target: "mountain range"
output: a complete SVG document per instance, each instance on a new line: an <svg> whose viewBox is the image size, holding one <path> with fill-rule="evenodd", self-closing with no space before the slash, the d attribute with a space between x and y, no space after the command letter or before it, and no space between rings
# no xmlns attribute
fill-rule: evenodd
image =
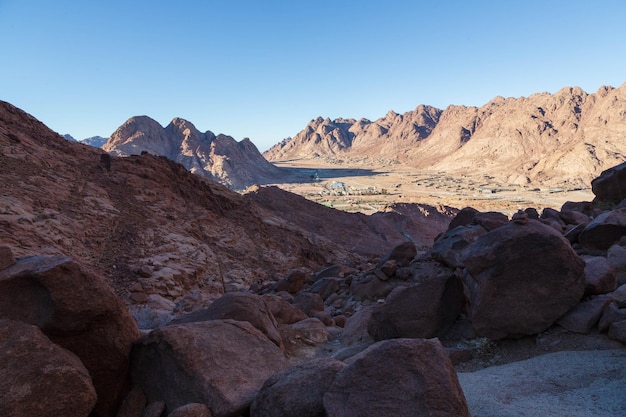
<svg viewBox="0 0 626 417"><path fill-rule="evenodd" d="M250 140L246 138L238 142L231 137L222 134L216 135L210 131L202 133L190 122L181 118L174 118L168 126L164 128L156 121L146 116L137 116L129 119L112 134L107 143L102 146L103 150L117 156L127 156L144 152L166 157L181 164L191 172L219 182L233 189L241 190L255 183L262 184L276 182L284 175L282 170L267 161Z"/></svg>
<svg viewBox="0 0 626 417"><path fill-rule="evenodd" d="M64 134L63 137L68 140L76 142L79 142L98 148L102 147L108 140L109 139L101 136L94 136L86 138L81 140L75 139L72 135L68 134Z"/></svg>
<svg viewBox="0 0 626 417"><path fill-rule="evenodd" d="M496 97L483 106L475 107L452 105L443 110L421 104L414 110L401 114L390 111L383 117L376 120L339 118L333 120L320 117L313 120L294 137L285 139L263 154L270 161L323 158L327 161L371 163L401 163L420 170L442 171L459 175L486 175L502 182L519 185L533 184L584 186L605 169L620 163L626 158L626 85L616 88L604 86L595 93L589 94L577 87L566 87L554 94L540 93L518 98Z"/></svg>

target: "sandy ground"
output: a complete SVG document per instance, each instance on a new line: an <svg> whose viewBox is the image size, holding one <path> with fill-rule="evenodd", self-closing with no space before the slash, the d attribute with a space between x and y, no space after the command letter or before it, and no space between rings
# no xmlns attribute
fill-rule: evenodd
<svg viewBox="0 0 626 417"><path fill-rule="evenodd" d="M392 203L421 203L435 206L444 205L459 208L471 206L481 211L498 211L510 215L521 209L533 207L540 211L546 207L558 209L567 201L591 201L594 197L590 187L585 189L571 189L543 187L539 185L522 186L495 182L490 177L478 174L457 177L441 172L421 171L401 165L339 165L326 162L321 159L314 160L298 160L278 162L274 164L292 173L285 183L275 185L314 201L347 211L357 211L369 214L379 210Z"/></svg>

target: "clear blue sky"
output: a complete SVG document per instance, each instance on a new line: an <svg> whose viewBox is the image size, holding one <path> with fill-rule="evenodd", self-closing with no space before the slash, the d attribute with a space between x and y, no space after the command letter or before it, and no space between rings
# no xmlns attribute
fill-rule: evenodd
<svg viewBox="0 0 626 417"><path fill-rule="evenodd" d="M425 103L441 108L454 104L481 106L497 95L517 97L545 91L553 93L565 86L579 86L591 93L603 85L619 86L626 81L626 1L532 0L360 1L218 1L48 0L0 0L0 98L24 109L60 133L69 133L79 139L95 135L108 136L129 117L146 114L165 126L175 117L186 118L202 131L228 134L238 140L249 137L261 151L296 133L317 116L379 119L390 109L403 113Z"/></svg>

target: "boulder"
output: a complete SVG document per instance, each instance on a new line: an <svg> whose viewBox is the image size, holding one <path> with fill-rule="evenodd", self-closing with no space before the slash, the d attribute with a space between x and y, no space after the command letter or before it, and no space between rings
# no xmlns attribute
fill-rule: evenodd
<svg viewBox="0 0 626 417"><path fill-rule="evenodd" d="M283 342L278 329L278 324L271 312L271 310L263 296L248 293L239 292L227 293L217 299L207 308L198 310L171 321L172 324L176 324L205 321L221 319L230 319L239 321L248 322L260 331L270 340L278 346L283 348Z"/></svg>
<svg viewBox="0 0 626 417"><path fill-rule="evenodd" d="M330 336L329 332L323 322L316 318L309 318L290 325L291 329L295 332L296 337L297 337L304 342L310 345L318 345L327 342Z"/></svg>
<svg viewBox="0 0 626 417"><path fill-rule="evenodd" d="M262 333L247 322L227 319L171 325L155 330L140 340L133 351L132 380L143 389L149 401L165 400L167 409L171 410L189 403L199 402L207 405L215 417L238 415L245 412L267 378L287 368L289 364L279 348Z"/></svg>
<svg viewBox="0 0 626 417"><path fill-rule="evenodd" d="M350 292L357 300L375 300L386 296L391 291L392 287L390 283L385 280L381 280L375 274L369 274L356 277L351 281Z"/></svg>
<svg viewBox="0 0 626 417"><path fill-rule="evenodd" d="M324 312L324 302L322 298L319 294L310 292L300 292L294 299L293 304L302 311L310 317L316 316L316 313Z"/></svg>
<svg viewBox="0 0 626 417"><path fill-rule="evenodd" d="M481 226L488 231L493 230L508 223L509 220L507 216L502 213L496 212L480 212L476 213L473 219L473 224Z"/></svg>
<svg viewBox="0 0 626 417"><path fill-rule="evenodd" d="M145 395L139 386L134 386L126 396L120 406L117 412L116 417L142 417L145 409L147 400Z"/></svg>
<svg viewBox="0 0 626 417"><path fill-rule="evenodd" d="M343 344L349 345L354 344L369 343L373 342L368 333L368 324L374 310L375 310L376 306L370 305L359 310L347 319L343 328L341 340Z"/></svg>
<svg viewBox="0 0 626 417"><path fill-rule="evenodd" d="M608 331L608 335L611 339L619 341L626 344L626 319L621 321L613 322L610 326Z"/></svg>
<svg viewBox="0 0 626 417"><path fill-rule="evenodd" d="M191 403L177 408L167 415L167 417L213 417L209 409L205 404L195 403Z"/></svg>
<svg viewBox="0 0 626 417"><path fill-rule="evenodd" d="M275 375L268 379L252 403L250 411L250 417L280 417L287 416L310 417L317 417L325 415L323 400L324 395L338 372L346 367L346 363L330 358L319 358L299 364L281 373Z"/></svg>
<svg viewBox="0 0 626 417"><path fill-rule="evenodd" d="M316 281L311 287L310 292L316 293L320 295L325 302L332 294L333 294L339 291L340 285L343 279L337 278L323 278Z"/></svg>
<svg viewBox="0 0 626 417"><path fill-rule="evenodd" d="M23 258L12 266L0 272L0 316L26 322L37 326L55 343L69 350L78 356L91 375L98 397L94 412L98 416L113 416L126 390L131 346L140 337L137 325L125 306L101 276L83 269L69 258L59 257L35 257Z"/></svg>
<svg viewBox="0 0 626 417"><path fill-rule="evenodd" d="M622 237L626 235L626 208L624 208L603 213L594 219L583 229L578 238L579 243L586 249L595 250L607 250Z"/></svg>
<svg viewBox="0 0 626 417"><path fill-rule="evenodd" d="M461 209L452 220L448 226L448 231L452 230L459 226L466 226L471 225L475 215L480 212L478 210L471 207L466 207Z"/></svg>
<svg viewBox="0 0 626 417"><path fill-rule="evenodd" d="M584 262L574 251L568 241L558 232L536 220L529 220L525 225L511 222L480 237L465 250L462 259L466 269L463 279L470 293L472 323L478 335L492 339L530 335L543 331L579 302L585 290Z"/></svg>
<svg viewBox="0 0 626 417"><path fill-rule="evenodd" d="M557 321L557 324L566 329L574 333L587 334L597 325L602 315L604 310L613 301L606 295L602 295L578 304Z"/></svg>
<svg viewBox="0 0 626 417"><path fill-rule="evenodd" d="M295 294L301 290L306 280L306 275L304 271L299 270L295 270L290 273L287 277L277 282L274 287L274 291L278 292L285 291L291 294Z"/></svg>
<svg viewBox="0 0 626 417"><path fill-rule="evenodd" d="M438 237L435 241L430 253L432 258L452 268L462 267L462 263L461 259L463 250L481 236L488 232L486 229L479 225L471 226L460 226L454 229L448 231Z"/></svg>
<svg viewBox="0 0 626 417"><path fill-rule="evenodd" d="M165 403L162 401L155 401L147 405L142 415L142 417L161 417L162 415L165 411Z"/></svg>
<svg viewBox="0 0 626 417"><path fill-rule="evenodd" d="M613 291L617 288L617 281L615 271L606 257L596 257L584 258L585 264L585 270L584 268L586 286L585 289L585 295L596 295L609 293Z"/></svg>
<svg viewBox="0 0 626 417"><path fill-rule="evenodd" d="M619 308L617 304L613 302L606 307L603 312L599 322L598 327L601 332L606 332L609 328L612 323L620 321L626 320L626 308Z"/></svg>
<svg viewBox="0 0 626 417"><path fill-rule="evenodd" d="M395 261L397 265L401 267L406 266L414 259L417 254L417 249L414 243L409 241L396 246L390 251L382 257L381 261L379 262L379 266L382 266L385 262L390 261Z"/></svg>
<svg viewBox="0 0 626 417"><path fill-rule="evenodd" d="M271 294L265 294L263 296L268 307L278 324L291 324L306 319L308 316L301 310L279 296Z"/></svg>
<svg viewBox="0 0 626 417"><path fill-rule="evenodd" d="M599 203L617 204L626 198L626 162L623 163L602 172L600 176L591 181L592 192L596 195L594 202Z"/></svg>
<svg viewBox="0 0 626 417"><path fill-rule="evenodd" d="M617 244L610 246L607 252L607 259L612 267L615 271L616 275L617 285L621 285L626 284L626 247Z"/></svg>
<svg viewBox="0 0 626 417"><path fill-rule="evenodd" d="M324 405L327 415L335 417L393 416L398 417L454 416L458 417L470 415L454 369L444 349L437 339L394 339L376 343L355 356L349 365L338 373L324 396Z"/></svg>
<svg viewBox="0 0 626 417"><path fill-rule="evenodd" d="M35 326L17 321L0 319L0 416L35 416L39 417L74 416L89 416L96 402L96 394L89 373L78 357L69 351L53 343Z"/></svg>
<svg viewBox="0 0 626 417"><path fill-rule="evenodd" d="M431 277L409 287L397 287L389 295L383 304L379 305L374 311L368 323L368 332L375 341L394 338L429 338L439 335L454 323L464 304L463 284L459 278L453 275Z"/></svg>

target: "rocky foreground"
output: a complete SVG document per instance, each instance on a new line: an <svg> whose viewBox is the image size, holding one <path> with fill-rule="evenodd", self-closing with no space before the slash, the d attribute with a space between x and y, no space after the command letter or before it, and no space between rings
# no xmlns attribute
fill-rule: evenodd
<svg viewBox="0 0 626 417"><path fill-rule="evenodd" d="M565 204L560 210L522 210L510 218L498 212L479 212L469 207L460 211L424 246L414 236L434 231L398 211L373 220L319 208L305 221L295 224L296 210L308 207L302 198L279 199L284 193L271 187L240 196L192 176L168 161L148 155L111 160L58 138L16 109L5 104L0 134L4 202L0 256L0 410L2 416L433 416L554 415L569 408L549 402L526 415L519 395L547 386L541 370L525 365L532 378L504 370L525 380L510 383L506 397L495 394L483 372L498 359L488 353L506 346L529 346L534 354L585 347L565 345L570 336L593 340L604 365L602 372L576 374L623 391L626 333L626 163L605 172L592 183L595 201ZM618 415L626 410L626 399L596 397L584 406L589 415ZM193 265L210 265L205 277L191 269L168 277L174 284L159 286L163 270L179 268L205 245L213 256L195 257ZM163 211L173 218L159 225L147 216ZM574 392L581 384L554 385L556 393ZM209 292L204 285L212 280L229 283ZM326 216L318 224L327 225L314 234L315 216ZM58 200L46 195L47 186L64 197ZM238 279L223 277L240 265ZM343 220L359 227L342 229ZM180 244L178 252L171 250L172 241ZM456 372L484 368L474 374ZM167 185L171 175L179 185ZM212 264L219 256L232 258ZM98 228L88 217L97 216ZM237 246L251 240L255 246ZM266 265L271 273L259 273Z"/></svg>

